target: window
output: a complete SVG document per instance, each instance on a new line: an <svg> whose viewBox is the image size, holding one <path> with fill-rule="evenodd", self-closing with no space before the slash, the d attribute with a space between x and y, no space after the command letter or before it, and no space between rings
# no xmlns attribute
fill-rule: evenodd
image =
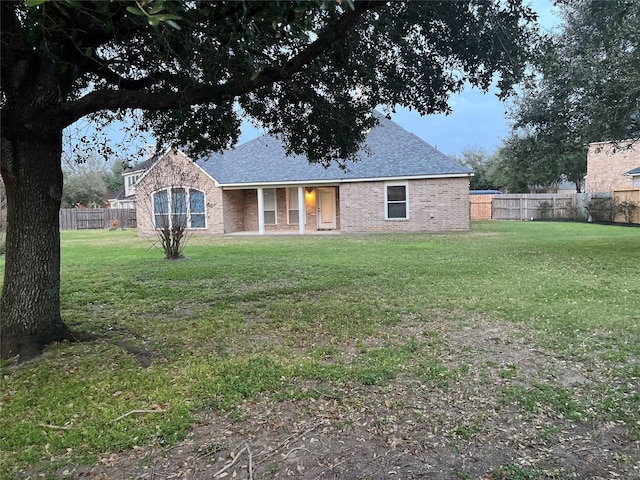
<svg viewBox="0 0 640 480"><path fill-rule="evenodd" d="M156 192L153 196L154 225L155 228L161 228L164 226L168 226L169 213L168 202L168 193L167 189L162 191Z"/></svg>
<svg viewBox="0 0 640 480"><path fill-rule="evenodd" d="M195 189L175 187L158 191L153 194L154 228L161 228L167 227L172 228L180 227L190 229L206 229L204 192Z"/></svg>
<svg viewBox="0 0 640 480"><path fill-rule="evenodd" d="M385 189L385 202L386 206L385 219L408 219L408 197L407 192L408 188L407 184L388 184Z"/></svg>
<svg viewBox="0 0 640 480"><path fill-rule="evenodd" d="M173 188L170 193L171 202L171 227L180 227L187 228L187 191L183 188Z"/></svg>
<svg viewBox="0 0 640 480"><path fill-rule="evenodd" d="M288 224L299 224L299 217L298 188L296 187L287 189L288 198L287 202L288 208Z"/></svg>
<svg viewBox="0 0 640 480"><path fill-rule="evenodd" d="M276 224L276 190L273 188L263 189L263 200L264 222L266 224Z"/></svg>
<svg viewBox="0 0 640 480"><path fill-rule="evenodd" d="M135 187L136 184L140 178L141 178L142 174L138 174L134 175L128 175L126 178L128 188L129 187Z"/></svg>
<svg viewBox="0 0 640 480"><path fill-rule="evenodd" d="M197 190L190 190L190 218L191 228L206 228L205 217L205 209L204 192Z"/></svg>

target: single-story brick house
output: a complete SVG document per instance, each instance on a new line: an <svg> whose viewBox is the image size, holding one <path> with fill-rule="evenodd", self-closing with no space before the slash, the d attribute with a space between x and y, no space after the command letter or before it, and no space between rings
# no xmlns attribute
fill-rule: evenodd
<svg viewBox="0 0 640 480"><path fill-rule="evenodd" d="M287 156L281 141L269 135L252 140L222 154L216 154L205 160L193 162L178 150L166 151L141 177L136 185L138 232L142 235L150 234L164 221L176 215L188 220L187 227L195 233L227 234L242 232L266 233L287 232L303 234L321 231L333 231L343 233L368 232L434 232L469 231L469 182L472 172L395 123L380 116L380 124L370 131L366 141L367 149L359 152L359 161L349 164L346 170L333 165L326 168L319 164L310 164L303 156Z"/></svg>
<svg viewBox="0 0 640 480"><path fill-rule="evenodd" d="M605 192L640 187L640 141L611 142L590 143L587 155L587 161L586 192Z"/></svg>

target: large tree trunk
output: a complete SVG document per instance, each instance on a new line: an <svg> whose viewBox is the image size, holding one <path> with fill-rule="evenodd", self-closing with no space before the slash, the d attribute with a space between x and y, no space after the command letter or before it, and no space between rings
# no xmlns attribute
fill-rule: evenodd
<svg viewBox="0 0 640 480"><path fill-rule="evenodd" d="M4 282L0 304L0 354L3 359L18 355L21 362L40 353L46 344L70 337L70 333L62 321L60 314L60 251L59 210L62 191L62 174L60 162L62 147L62 130L54 130L38 131L36 135L30 135L26 132L12 138L3 138L1 161L1 172L6 185L7 205L6 259Z"/></svg>

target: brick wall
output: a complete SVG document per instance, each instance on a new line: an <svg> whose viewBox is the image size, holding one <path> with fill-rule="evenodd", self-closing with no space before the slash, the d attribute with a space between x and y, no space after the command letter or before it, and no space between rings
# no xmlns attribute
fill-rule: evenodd
<svg viewBox="0 0 640 480"><path fill-rule="evenodd" d="M228 191L223 191L222 196L224 204L224 233L232 233L245 231L243 202L244 198L244 190L226 190Z"/></svg>
<svg viewBox="0 0 640 480"><path fill-rule="evenodd" d="M629 142L621 143L617 145L602 142L590 144L587 156L587 178L585 192L609 192L615 189L633 188L633 178L623 174L629 171L640 166L640 142L636 142L633 146Z"/></svg>
<svg viewBox="0 0 640 480"><path fill-rule="evenodd" d="M190 231L196 233L222 234L224 230L223 203L222 190L216 187L212 179L180 152L169 152L149 171L136 187L136 204L138 235L145 235L155 234L153 223L152 193L158 190L170 187L189 187L196 188L205 192L206 211L206 229L195 229Z"/></svg>
<svg viewBox="0 0 640 480"><path fill-rule="evenodd" d="M408 188L409 219L395 219L385 220L385 182L348 183L340 185L342 215L341 222L341 231L345 233L366 232L438 232L469 231L468 178L448 178L440 179L411 180L407 182Z"/></svg>

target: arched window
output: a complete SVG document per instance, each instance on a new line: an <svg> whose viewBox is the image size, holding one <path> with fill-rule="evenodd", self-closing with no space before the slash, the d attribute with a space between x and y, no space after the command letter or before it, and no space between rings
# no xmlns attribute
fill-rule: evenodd
<svg viewBox="0 0 640 480"><path fill-rule="evenodd" d="M153 194L154 227L159 229L166 228L206 229L206 217L205 196L204 192L193 188L173 187L160 190Z"/></svg>

